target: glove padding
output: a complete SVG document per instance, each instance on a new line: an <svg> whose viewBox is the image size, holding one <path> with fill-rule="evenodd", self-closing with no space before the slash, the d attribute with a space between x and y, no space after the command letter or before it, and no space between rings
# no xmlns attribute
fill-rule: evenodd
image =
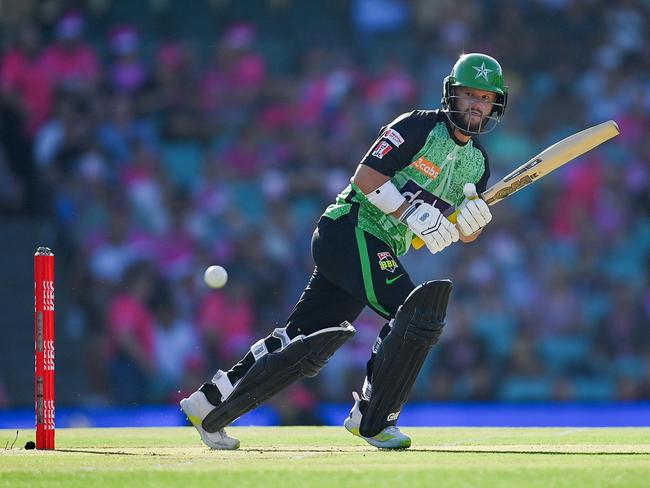
<svg viewBox="0 0 650 488"><path fill-rule="evenodd" d="M464 185L464 193L466 198L459 207L459 211L456 221L457 225L464 236L468 236L478 231L487 225L491 221L492 216L488 206L477 194L475 185L471 182Z"/></svg>
<svg viewBox="0 0 650 488"><path fill-rule="evenodd" d="M431 253L435 254L459 239L459 233L455 226L446 218L442 214L438 209L427 203L421 203L417 208L409 207L404 213L400 219L403 222L417 235L422 239Z"/></svg>

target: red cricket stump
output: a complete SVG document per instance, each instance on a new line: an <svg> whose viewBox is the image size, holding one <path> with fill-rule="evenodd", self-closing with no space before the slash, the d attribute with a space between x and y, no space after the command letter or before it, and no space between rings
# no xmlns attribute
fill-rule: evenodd
<svg viewBox="0 0 650 488"><path fill-rule="evenodd" d="M36 449L55 449L54 397L55 393L54 342L54 255L48 247L38 247L34 257L35 303L35 399L36 421Z"/></svg>

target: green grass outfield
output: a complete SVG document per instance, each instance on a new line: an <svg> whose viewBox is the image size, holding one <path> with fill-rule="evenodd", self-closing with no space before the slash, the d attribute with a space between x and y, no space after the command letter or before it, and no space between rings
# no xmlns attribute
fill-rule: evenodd
<svg viewBox="0 0 650 488"><path fill-rule="evenodd" d="M318 487L336 488L341 487L485 487L507 486L528 487L643 487L650 486L650 428L403 428L414 439L412 448L405 451L379 451L347 433L343 428L325 427L231 428L228 432L241 439L242 447L239 451L211 451L201 443L197 432L191 427L174 428L106 429L57 429L57 451L24 450L25 441L34 439L34 431L20 431L13 447L16 431L0 430L0 486L90 487L95 486L133 487L218 487L238 488L258 486L267 488Z"/></svg>

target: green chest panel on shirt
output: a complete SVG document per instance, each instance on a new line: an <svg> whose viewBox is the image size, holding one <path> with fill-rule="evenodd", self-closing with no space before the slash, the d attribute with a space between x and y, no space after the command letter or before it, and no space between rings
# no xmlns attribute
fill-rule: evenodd
<svg viewBox="0 0 650 488"><path fill-rule="evenodd" d="M411 164L396 173L392 180L399 190L405 189L409 190L408 186L418 187L446 203L445 207L452 206L457 206L464 200L463 189L464 185L469 182L475 183L479 181L485 170L483 153L474 146L471 140L464 146L458 146L450 136L445 124L440 122L431 131L424 145L413 158ZM425 198L428 203L434 203ZM443 211L447 208L439 208Z"/></svg>
<svg viewBox="0 0 650 488"><path fill-rule="evenodd" d="M444 212L451 207L457 207L464 199L463 188L466 183L478 183L485 172L485 162L483 154L470 140L465 146L458 146L450 135L444 122L439 122L429 133L424 144L412 158L409 164L395 173L391 180L405 198L412 204L429 203ZM354 205L358 205L357 226L387 243L398 256L403 255L410 247L413 234L407 226L401 223L393 216L387 215L370 203L361 190L356 185L352 184L339 194L335 202L326 209L324 215L332 219L336 219L348 214Z"/></svg>

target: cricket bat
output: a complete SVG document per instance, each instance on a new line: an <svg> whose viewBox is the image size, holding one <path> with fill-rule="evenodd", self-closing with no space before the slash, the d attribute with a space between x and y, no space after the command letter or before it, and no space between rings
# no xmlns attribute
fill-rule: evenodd
<svg viewBox="0 0 650 488"><path fill-rule="evenodd" d="M608 121L586 129L570 136L550 146L527 162L523 164L485 191L479 196L489 205L493 205L581 155L589 151L610 139L616 136L620 133L617 123L613 120ZM425 243L417 236L413 238L412 244L415 249L420 249ZM456 218L459 211L457 210L448 217L452 223L456 223Z"/></svg>

